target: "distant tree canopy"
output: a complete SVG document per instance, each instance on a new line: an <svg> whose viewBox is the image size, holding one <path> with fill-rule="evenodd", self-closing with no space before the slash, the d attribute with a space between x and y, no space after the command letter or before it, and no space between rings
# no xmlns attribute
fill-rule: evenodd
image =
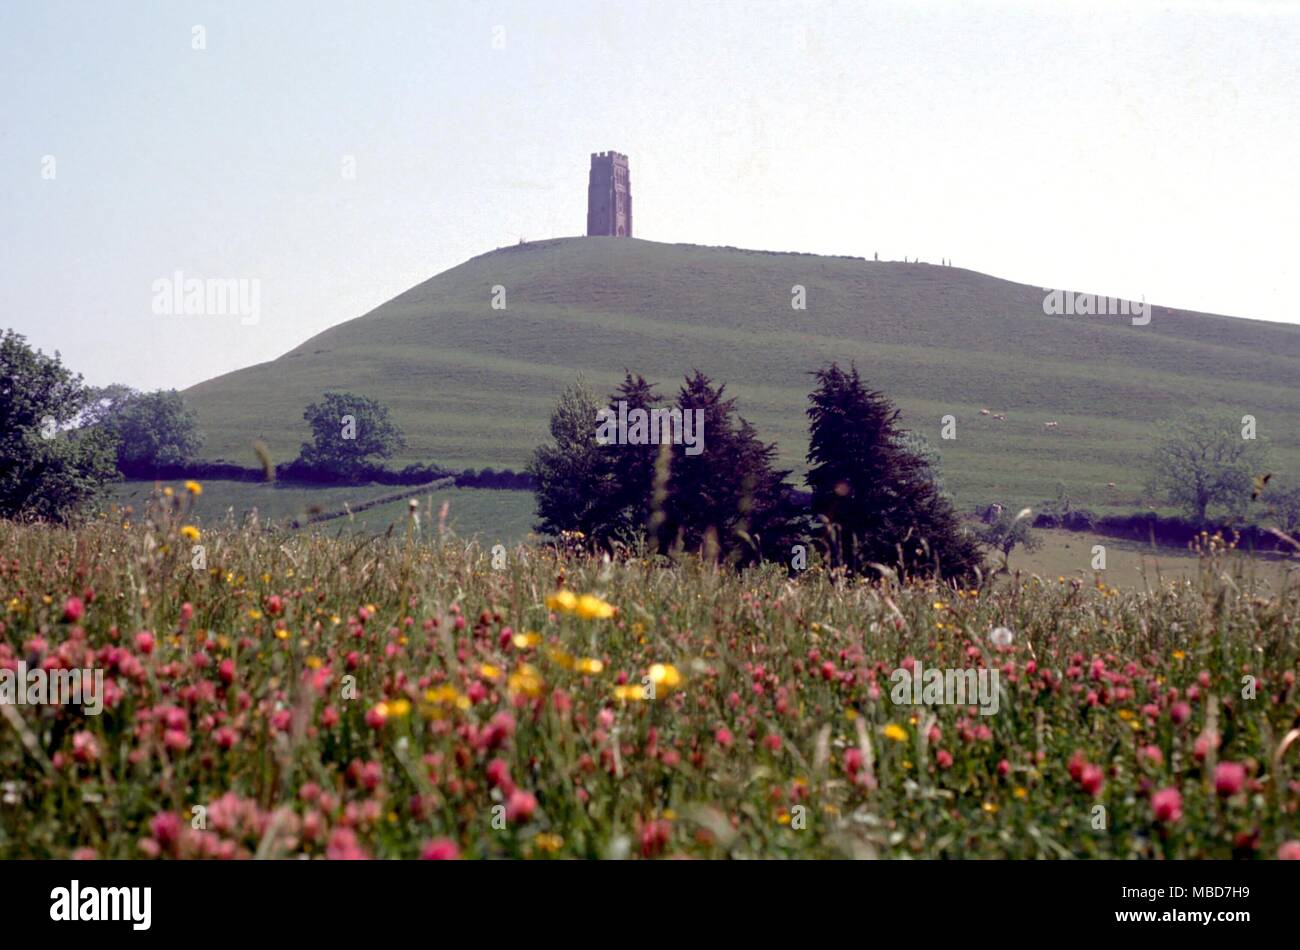
<svg viewBox="0 0 1300 950"><path fill-rule="evenodd" d="M302 444L298 464L315 471L345 478L361 476L369 468L406 447L405 437L391 420L388 408L371 398L349 393L325 393L322 400L307 407L303 417L312 430L312 442Z"/></svg>
<svg viewBox="0 0 1300 950"><path fill-rule="evenodd" d="M603 408L582 380L562 394L551 419L552 443L537 448L528 471L537 483L539 530L551 534L577 531L600 547L644 536L656 551L667 552L677 548L710 551L739 564L765 557L784 558L797 534L798 513L785 480L788 473L774 469L775 447L760 443L749 423L735 415L735 402L699 371L686 379L673 403L666 402L642 376L629 373Z"/></svg>
<svg viewBox="0 0 1300 950"><path fill-rule="evenodd" d="M1250 501L1255 475L1262 475L1268 451L1257 439L1245 437L1241 422L1231 418L1216 418L1206 414L1194 414L1166 424L1167 434L1152 456L1148 490L1203 524L1212 513L1240 517Z"/></svg>
<svg viewBox="0 0 1300 950"><path fill-rule="evenodd" d="M817 385L809 400L810 437L807 481L812 491L812 513L819 523L820 541L830 563L856 573L869 573L875 563L912 575L937 573L947 577L969 577L983 561L977 541L963 527L956 511L940 491L930 467L897 428L898 410L880 393L867 389L855 368L846 373L835 363L813 374Z"/></svg>
<svg viewBox="0 0 1300 950"><path fill-rule="evenodd" d="M116 477L112 438L99 428L85 430L73 428L89 405L90 395L81 378L63 366L57 353L52 357L32 349L20 335L8 329L0 335L0 515L63 520L93 498L106 482Z"/></svg>
<svg viewBox="0 0 1300 950"><path fill-rule="evenodd" d="M159 467L179 464L192 460L201 448L203 440L198 428L196 414L187 408L180 394L174 390L139 393L122 386L113 386L92 392L93 399L86 414L87 421L102 426L116 443L117 467L127 477L151 477Z"/></svg>

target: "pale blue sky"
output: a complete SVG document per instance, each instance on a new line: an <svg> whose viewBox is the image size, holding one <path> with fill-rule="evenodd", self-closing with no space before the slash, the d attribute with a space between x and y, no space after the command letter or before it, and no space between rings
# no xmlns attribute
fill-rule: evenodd
<svg viewBox="0 0 1300 950"><path fill-rule="evenodd" d="M95 382L177 387L279 355L325 327L359 315L422 280L500 244L583 233L589 152L611 148L630 154L637 236L653 240L936 261L940 259L1009 279L1255 318L1300 322L1291 285L1300 252L1300 5L1289 3L1001 2L618 2L354 2L66 2L7 0L0 8L0 326L12 326ZM260 322L248 327L235 316L156 316L152 283L177 272L261 281ZM206 50L192 49L193 26L205 27ZM55 157L55 178L42 177L44 156ZM345 157L355 157L355 180L342 175Z"/></svg>

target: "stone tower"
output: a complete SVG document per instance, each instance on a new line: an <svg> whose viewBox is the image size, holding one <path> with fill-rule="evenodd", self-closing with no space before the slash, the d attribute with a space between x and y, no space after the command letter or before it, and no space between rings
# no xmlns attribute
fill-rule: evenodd
<svg viewBox="0 0 1300 950"><path fill-rule="evenodd" d="M630 177L627 156L613 151L592 154L589 182L587 228L587 236L607 236L630 237L632 233L632 200L630 188Z"/></svg>

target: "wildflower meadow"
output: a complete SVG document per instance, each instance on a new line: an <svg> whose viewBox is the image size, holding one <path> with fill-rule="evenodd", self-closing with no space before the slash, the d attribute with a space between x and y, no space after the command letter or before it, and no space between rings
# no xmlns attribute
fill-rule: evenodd
<svg viewBox="0 0 1300 950"><path fill-rule="evenodd" d="M630 550L605 558L547 545L499 551L440 532L418 505L385 536L363 538L281 530L254 522L198 529L187 514L198 482L163 491L136 517L116 512L70 528L0 522L0 671L102 670L102 711L92 716L88 703L0 704L0 853L17 858L998 858L1300 858L1300 703L1295 682L1300 643L1300 596L1293 565L1247 559L1218 537L1201 539L1197 577L1143 590L1116 590L1098 571L1093 582L1018 575L961 587L892 577L845 579L812 562L800 573L769 563L740 571L690 555L672 558ZM997 688L996 703L897 685L922 671L972 671Z"/></svg>

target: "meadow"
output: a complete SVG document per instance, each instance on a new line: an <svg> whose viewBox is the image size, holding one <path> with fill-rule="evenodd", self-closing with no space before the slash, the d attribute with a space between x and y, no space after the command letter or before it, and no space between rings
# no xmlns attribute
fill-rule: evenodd
<svg viewBox="0 0 1300 950"><path fill-rule="evenodd" d="M547 547L515 547L496 565L486 547L439 528L436 514L417 506L392 533L359 538L257 525L197 527L192 504L206 499L179 488L169 496L68 529L0 522L0 665L104 669L105 711L88 717L75 707L0 707L7 721L0 734L0 852L8 857L645 858L859 857L864 858L1300 858L1300 701L1294 683L1300 652L1300 594L1295 563L1260 564L1207 537L1188 576L1145 591L1119 589L1096 579L1021 576L970 591L885 577L875 584L832 576L814 564L795 578L773 565L740 573L692 557L595 559ZM890 684L918 663L929 669L981 669L999 674L998 713L984 717L968 703L913 706L896 702Z"/></svg>
<svg viewBox="0 0 1300 950"><path fill-rule="evenodd" d="M266 524L284 527L296 522L302 530L308 526L327 534L385 534L393 525L403 526L409 514L409 496L418 499L424 512L431 512L435 524L445 504L443 527L465 538L477 538L489 546L499 543L513 546L526 540L536 519L532 492L474 488L446 487L430 491L382 485L348 486L312 486L279 482L204 481L202 497L194 500L191 511L197 525L239 524L253 515ZM112 486L100 505L103 509L144 510L158 487L153 481L123 481ZM377 505L374 501L401 493L408 497ZM324 515L338 515L313 524L311 520Z"/></svg>

